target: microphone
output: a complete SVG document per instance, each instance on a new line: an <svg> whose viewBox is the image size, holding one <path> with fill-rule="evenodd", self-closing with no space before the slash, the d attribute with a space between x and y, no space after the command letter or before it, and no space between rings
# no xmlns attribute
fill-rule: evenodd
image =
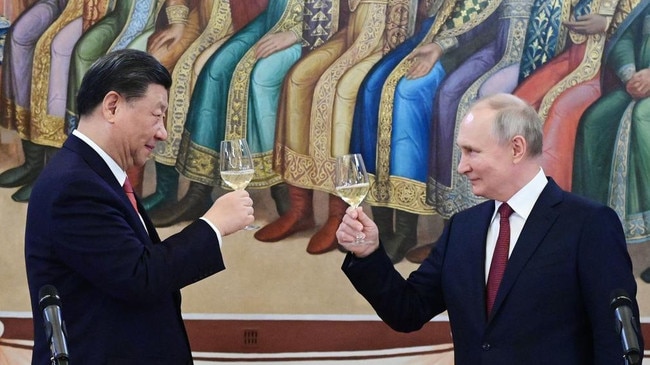
<svg viewBox="0 0 650 365"><path fill-rule="evenodd" d="M617 289L612 292L610 306L614 312L615 318L615 324L616 332L620 335L622 345L624 352L624 357L629 365L634 365L639 364L642 357L642 353L639 345L638 336L638 327L631 308L632 304L631 300L623 289Z"/></svg>
<svg viewBox="0 0 650 365"><path fill-rule="evenodd" d="M39 291L39 305L40 309L43 313L46 336L49 343L52 356L52 364L68 364L68 359L69 355L66 341L65 326L61 314L61 301L56 288L51 285L44 285Z"/></svg>

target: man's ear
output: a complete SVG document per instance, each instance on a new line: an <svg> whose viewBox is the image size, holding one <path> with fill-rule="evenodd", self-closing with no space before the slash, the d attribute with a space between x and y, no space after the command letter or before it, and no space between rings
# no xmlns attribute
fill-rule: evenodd
<svg viewBox="0 0 650 365"><path fill-rule="evenodd" d="M513 162L517 162L521 160L525 156L527 148L527 143L524 137L520 135L517 135L511 139L511 148L513 156Z"/></svg>
<svg viewBox="0 0 650 365"><path fill-rule="evenodd" d="M118 93L114 91L109 91L105 96L102 103L102 112L105 119L112 123L115 119L117 113L118 107L121 101L121 97Z"/></svg>

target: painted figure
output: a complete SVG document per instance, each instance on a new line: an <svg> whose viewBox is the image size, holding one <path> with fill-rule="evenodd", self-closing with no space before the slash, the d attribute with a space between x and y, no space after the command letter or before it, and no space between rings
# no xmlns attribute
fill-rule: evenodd
<svg viewBox="0 0 650 365"><path fill-rule="evenodd" d="M645 126L649 119L650 101L650 47L650 7L648 1L641 1L618 28L604 55L607 66L618 78L619 82L613 90L605 92L597 101L588 108L581 118L576 137L573 173L573 191L609 205L617 212L624 226L627 242L634 243L647 241L650 236L650 223L647 217L650 210L650 198L647 187L647 171L650 161L649 136L650 130Z"/></svg>
<svg viewBox="0 0 650 365"><path fill-rule="evenodd" d="M354 106L359 85L369 70L381 57L387 46L385 36L390 1L351 0L346 3L341 2L340 11L350 11L349 16L343 17L338 31L324 44L304 56L289 73L284 83L279 108L273 160L273 167L288 184L288 193L291 209L255 233L255 238L264 242L276 242L299 231L314 228L313 190L329 192L327 222L312 236L306 250L313 255L327 252L337 247L334 233L347 206L334 192L333 176L335 156L348 153Z"/></svg>
<svg viewBox="0 0 650 365"><path fill-rule="evenodd" d="M23 163L0 174L0 187L10 188L28 186L25 190L31 191L31 185L37 177L45 164L46 155L53 143L45 144L33 142L32 138L39 138L39 131L32 131L30 105L30 101L32 82L32 72L36 47L40 38L52 23L61 15L69 0L39 0L22 13L12 25L7 35L2 66L2 86L0 90L0 126L17 131L21 141L24 158ZM23 201L23 192L13 198ZM56 141L53 146L58 146L60 141Z"/></svg>
<svg viewBox="0 0 650 365"><path fill-rule="evenodd" d="M372 207L373 217L382 229L382 242L394 263L401 261L408 250L417 243L416 237L419 214L432 215L433 208L425 203L426 169L428 161L430 126L436 92L443 79L461 62L493 37L493 21L487 20L498 6L500 1L440 1L432 3L428 11L429 17L423 22L419 33L402 44L394 51L386 55L371 71L362 84L355 109L350 150L355 153L361 153L372 178L371 189L366 200ZM467 17L465 10L470 8L477 9Z"/></svg>
<svg viewBox="0 0 650 365"><path fill-rule="evenodd" d="M184 197L156 215L152 215L152 219L157 226L167 226L182 221L194 219L202 215L212 202L211 195L213 187L221 184L218 167L219 145L223 139L246 138L253 153L256 167L255 175L249 187L256 188L272 187L282 181L269 167L275 126L275 116L280 87L285 74L302 53L300 39L303 9L303 0L283 0L269 2L267 9L251 22L227 40L210 58L199 75L193 91L176 162L176 169L191 181L188 191Z"/></svg>

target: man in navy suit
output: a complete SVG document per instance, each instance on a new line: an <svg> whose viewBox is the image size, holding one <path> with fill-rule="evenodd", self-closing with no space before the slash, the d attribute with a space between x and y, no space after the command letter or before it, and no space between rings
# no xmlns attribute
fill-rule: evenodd
<svg viewBox="0 0 650 365"><path fill-rule="evenodd" d="M610 303L615 290L624 290L632 298L632 309L637 319L636 286L620 220L612 209L563 191L541 169L542 123L537 114L529 105L509 94L498 94L477 102L461 122L457 142L462 152L458 170L469 178L474 194L490 199L452 217L426 260L406 280L395 270L378 240L377 227L361 208L349 209L337 232L338 241L349 251L342 268L355 287L369 302L384 321L395 330L406 332L417 330L432 318L446 310L448 314L454 343L456 364L560 364L605 365L624 364L623 347L615 326ZM494 291L493 304L488 304L491 266L498 267L491 261L497 245L501 217L498 208L507 203L514 212L504 221L511 229L505 235L511 243L504 251L505 271ZM365 244L353 244L356 236L365 236Z"/></svg>
<svg viewBox="0 0 650 365"><path fill-rule="evenodd" d="M151 56L141 51L126 50L110 53L96 62L84 77L77 99L80 120L78 126L40 175L34 187L28 208L25 241L26 268L34 320L33 364L50 364L50 348L45 335L43 315L39 308L39 291L45 284L53 285L59 292L62 303L62 316L67 328L67 340L71 364L192 364L192 356L181 313L180 289L225 269L221 252L221 237L235 232L254 221L251 197L244 191L234 191L220 197L202 217L162 242L138 199L133 205L123 186L128 180L125 170L144 165L158 141L167 138L164 121L171 78L167 70Z"/></svg>

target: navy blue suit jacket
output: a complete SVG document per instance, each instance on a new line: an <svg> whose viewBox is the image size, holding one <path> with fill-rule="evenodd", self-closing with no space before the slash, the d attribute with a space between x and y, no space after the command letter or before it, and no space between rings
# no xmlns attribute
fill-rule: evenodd
<svg viewBox="0 0 650 365"><path fill-rule="evenodd" d="M146 225L146 229L108 166L92 148L72 134L41 173L33 189L28 208L25 241L26 267L34 318L34 341L33 364L49 365L50 352L43 328L43 319L38 303L39 288L47 284L56 286L62 301L62 315L67 328L71 364L188 364L192 362L189 343L181 316L181 302L180 289L224 269L223 262L216 234L206 222L199 220L162 242L143 208L139 207Z"/></svg>
<svg viewBox="0 0 650 365"><path fill-rule="evenodd" d="M494 209L494 201L488 201L459 213L451 218L428 258L405 280L393 267L381 248L362 260L347 255L342 268L355 287L371 304L383 320L395 330L407 332L417 330L437 314L447 311L452 331L456 364L536 364L611 365L624 363L622 346L614 325L614 315L609 306L614 289L624 289L632 298L637 319L636 285L620 221L613 210L562 190L550 179L529 216L509 260L491 315L486 315L485 272L485 245L488 228Z"/></svg>

